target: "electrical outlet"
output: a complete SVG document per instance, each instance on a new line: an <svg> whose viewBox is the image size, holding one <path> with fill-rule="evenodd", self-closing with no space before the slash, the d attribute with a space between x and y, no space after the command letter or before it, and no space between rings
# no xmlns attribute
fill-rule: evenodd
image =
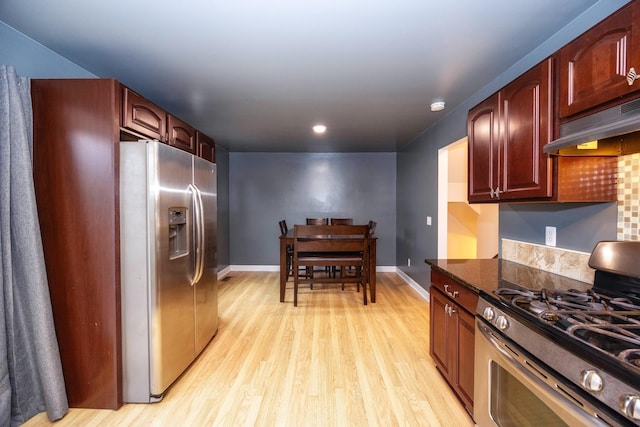
<svg viewBox="0 0 640 427"><path fill-rule="evenodd" d="M409 257L407 263L408 267L412 266L411 265L411 260Z"/></svg>
<svg viewBox="0 0 640 427"><path fill-rule="evenodd" d="M545 231L545 244L548 246L556 246L556 227L548 226L546 226Z"/></svg>
<svg viewBox="0 0 640 427"><path fill-rule="evenodd" d="M430 226L432 225L432 218L431 216L427 216L427 225Z"/></svg>

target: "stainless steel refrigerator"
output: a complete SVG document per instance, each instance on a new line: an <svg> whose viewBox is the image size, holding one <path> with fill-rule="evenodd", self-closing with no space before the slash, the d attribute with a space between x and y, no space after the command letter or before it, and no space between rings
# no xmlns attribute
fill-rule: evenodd
<svg viewBox="0 0 640 427"><path fill-rule="evenodd" d="M121 141L120 146L120 163L121 291L123 387L123 402L154 402L160 400L167 389L189 366L213 337L218 327L216 230L217 217L216 165L186 152L156 141Z"/></svg>

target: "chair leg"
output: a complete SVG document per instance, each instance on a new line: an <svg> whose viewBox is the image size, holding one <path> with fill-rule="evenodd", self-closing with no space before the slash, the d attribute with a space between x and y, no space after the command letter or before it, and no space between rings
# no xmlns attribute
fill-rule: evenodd
<svg viewBox="0 0 640 427"><path fill-rule="evenodd" d="M294 269L293 273L294 279L294 306L297 306L298 289L299 273L299 269L297 265L294 265Z"/></svg>
<svg viewBox="0 0 640 427"><path fill-rule="evenodd" d="M362 280L363 295L364 301L364 305L367 305L367 297L366 284L366 280Z"/></svg>

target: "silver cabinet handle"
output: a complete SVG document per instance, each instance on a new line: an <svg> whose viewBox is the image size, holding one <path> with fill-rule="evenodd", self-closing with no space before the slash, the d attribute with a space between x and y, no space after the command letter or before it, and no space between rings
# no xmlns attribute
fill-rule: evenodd
<svg viewBox="0 0 640 427"><path fill-rule="evenodd" d="M445 292L452 298L456 298L458 296L459 292L457 291L453 291L452 293L449 289L449 285L444 285Z"/></svg>
<svg viewBox="0 0 640 427"><path fill-rule="evenodd" d="M640 77L636 72L633 66L629 70L629 71L626 76L627 82L629 86L632 86L637 79L640 78Z"/></svg>

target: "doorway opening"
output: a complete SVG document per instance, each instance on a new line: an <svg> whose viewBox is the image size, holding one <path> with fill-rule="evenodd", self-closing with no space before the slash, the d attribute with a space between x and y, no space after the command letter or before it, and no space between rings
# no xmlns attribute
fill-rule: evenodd
<svg viewBox="0 0 640 427"><path fill-rule="evenodd" d="M492 258L498 255L499 236L498 231L498 203L472 204L467 203L468 171L468 147L467 136L439 150L438 156L438 258L460 259Z"/></svg>

